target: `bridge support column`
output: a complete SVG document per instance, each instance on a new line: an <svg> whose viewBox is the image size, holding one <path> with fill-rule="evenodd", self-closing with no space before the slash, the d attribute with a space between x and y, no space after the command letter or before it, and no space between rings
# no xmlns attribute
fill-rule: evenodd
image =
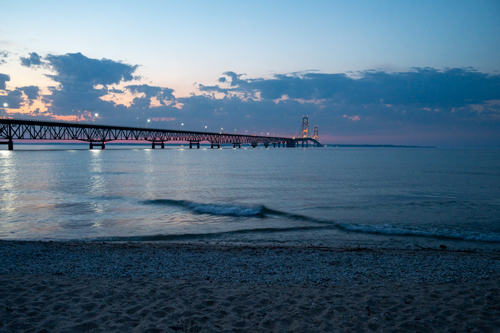
<svg viewBox="0 0 500 333"><path fill-rule="evenodd" d="M158 142L152 141L152 149L156 149L155 148L156 145L160 145L162 150L163 148L164 150L164 142L162 141L163 142Z"/></svg>
<svg viewBox="0 0 500 333"><path fill-rule="evenodd" d="M268 148L269 147L269 143L264 143L265 148Z"/></svg>
<svg viewBox="0 0 500 333"><path fill-rule="evenodd" d="M90 142L90 147L91 151L94 147L95 146L101 146L101 149L104 150L105 150L105 142L100 143Z"/></svg>
<svg viewBox="0 0 500 333"><path fill-rule="evenodd" d="M273 143L273 147L276 148L276 143Z"/></svg>
<svg viewBox="0 0 500 333"><path fill-rule="evenodd" d="M8 139L10 140L4 142L0 142L0 144L7 144L8 146L8 150L14 150L13 147L13 143L12 139Z"/></svg>
<svg viewBox="0 0 500 333"><path fill-rule="evenodd" d="M258 147L257 146L257 143L253 143L250 145L254 148Z"/></svg>
<svg viewBox="0 0 500 333"><path fill-rule="evenodd" d="M189 148L192 149L193 143L197 145L197 149L201 148L200 147L200 142L198 141L190 141L189 144Z"/></svg>

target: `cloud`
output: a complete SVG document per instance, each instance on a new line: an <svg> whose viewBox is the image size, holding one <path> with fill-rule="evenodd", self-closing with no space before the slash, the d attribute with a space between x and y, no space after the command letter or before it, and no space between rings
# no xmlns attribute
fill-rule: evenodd
<svg viewBox="0 0 500 333"><path fill-rule="evenodd" d="M27 96L29 100L33 100L38 98L39 96L39 91L40 91L39 87L35 86L27 86L19 88L19 90L23 91Z"/></svg>
<svg viewBox="0 0 500 333"><path fill-rule="evenodd" d="M155 86L150 86L146 84L141 85L131 85L124 87L133 93L144 93L147 98L157 97L160 102L162 102L165 100L175 100L175 96L173 94L174 90L169 88L163 88Z"/></svg>
<svg viewBox="0 0 500 333"><path fill-rule="evenodd" d="M14 90L12 91L8 91L7 95L0 96L0 102L2 106L5 103L7 103L9 109L19 109L21 105L23 102L22 91L18 90Z"/></svg>
<svg viewBox="0 0 500 333"><path fill-rule="evenodd" d="M8 56L10 52L6 51L0 51L0 65L4 64L5 62L6 64L6 59Z"/></svg>
<svg viewBox="0 0 500 333"><path fill-rule="evenodd" d="M342 117L345 118L347 118L353 121L358 121L362 119L357 115L353 116L351 116L343 115Z"/></svg>
<svg viewBox="0 0 500 333"><path fill-rule="evenodd" d="M22 66L29 67L34 67L39 66L42 64L41 60L42 56L41 58L37 53L33 52L29 54L29 57L20 57L21 63Z"/></svg>
<svg viewBox="0 0 500 333"><path fill-rule="evenodd" d="M409 72L390 73L378 71L366 71L361 73L359 78L350 77L344 74L302 73L297 73L290 75L278 74L270 79L241 79L242 74L231 72L224 73L229 79L230 90L215 86L201 86L202 90L226 93L230 92L242 92L251 93L260 92L260 97L266 99L279 99L286 95L288 98L308 100L326 99L353 104L376 104L381 102L385 104L412 105L422 107L460 107L471 104L483 103L488 100L500 99L500 75L490 75L478 72L470 68L462 68L446 69L442 71L431 68L416 68Z"/></svg>
<svg viewBox="0 0 500 333"><path fill-rule="evenodd" d="M5 74L0 73L0 90L5 90L6 88L6 82L9 81L10 81L10 76Z"/></svg>
<svg viewBox="0 0 500 333"><path fill-rule="evenodd" d="M139 65L134 66L107 59L92 59L85 56L80 53L71 53L64 55L49 55L45 57L49 65L57 74L53 75L49 74L48 76L65 86L86 85L105 85L116 84L122 81L130 81L134 79L132 75Z"/></svg>

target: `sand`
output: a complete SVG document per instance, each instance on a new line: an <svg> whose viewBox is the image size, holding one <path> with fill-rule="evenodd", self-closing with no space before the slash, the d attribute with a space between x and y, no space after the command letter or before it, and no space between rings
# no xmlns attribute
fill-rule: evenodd
<svg viewBox="0 0 500 333"><path fill-rule="evenodd" d="M366 332L374 331L500 332L500 253L455 252L437 249L409 250L300 247L240 245L144 243L18 242L0 242L0 332L101 332L105 331L138 332Z"/></svg>

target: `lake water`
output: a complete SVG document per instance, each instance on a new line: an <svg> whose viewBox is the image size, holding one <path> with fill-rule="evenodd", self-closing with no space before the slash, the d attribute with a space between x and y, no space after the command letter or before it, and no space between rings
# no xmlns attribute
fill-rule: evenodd
<svg viewBox="0 0 500 333"><path fill-rule="evenodd" d="M394 246L450 244L461 247L500 249L500 151L417 148L295 148L187 149L178 148L156 149L130 149L136 146L107 145L106 150L88 150L86 145L15 145L15 151L0 150L0 239L198 240L203 239L230 241L303 242L318 244L345 244Z"/></svg>

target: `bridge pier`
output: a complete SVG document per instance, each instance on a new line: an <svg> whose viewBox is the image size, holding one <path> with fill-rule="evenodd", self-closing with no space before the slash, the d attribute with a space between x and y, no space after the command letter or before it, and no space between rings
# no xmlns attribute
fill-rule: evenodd
<svg viewBox="0 0 500 333"><path fill-rule="evenodd" d="M213 150L214 147L214 143L217 147L217 149L220 149L220 142L211 142L211 147Z"/></svg>
<svg viewBox="0 0 500 333"><path fill-rule="evenodd" d="M269 143L264 143L265 148L268 148L269 147Z"/></svg>
<svg viewBox="0 0 500 333"><path fill-rule="evenodd" d="M255 148L257 147L257 143L251 143L251 145L254 149Z"/></svg>
<svg viewBox="0 0 500 333"><path fill-rule="evenodd" d="M14 150L13 146L13 142L12 139L7 140L9 141L4 141L0 142L0 144L7 144L8 146L8 150L12 150L10 151Z"/></svg>
<svg viewBox="0 0 500 333"><path fill-rule="evenodd" d="M238 148L241 148L241 143L233 143L233 148L236 148L236 145L238 145Z"/></svg>
<svg viewBox="0 0 500 333"><path fill-rule="evenodd" d="M201 148L200 147L200 142L198 141L189 141L189 148L192 149L193 142L194 143L197 145L197 149Z"/></svg>
<svg viewBox="0 0 500 333"><path fill-rule="evenodd" d="M157 142L153 141L152 144L152 149L155 149L156 144L157 145L161 145L161 149L164 149L164 144L163 140L162 142Z"/></svg>
<svg viewBox="0 0 500 333"><path fill-rule="evenodd" d="M99 143L97 143L90 141L90 147L91 151L94 147L95 146L101 146L101 149L104 150L105 150L105 142Z"/></svg>

